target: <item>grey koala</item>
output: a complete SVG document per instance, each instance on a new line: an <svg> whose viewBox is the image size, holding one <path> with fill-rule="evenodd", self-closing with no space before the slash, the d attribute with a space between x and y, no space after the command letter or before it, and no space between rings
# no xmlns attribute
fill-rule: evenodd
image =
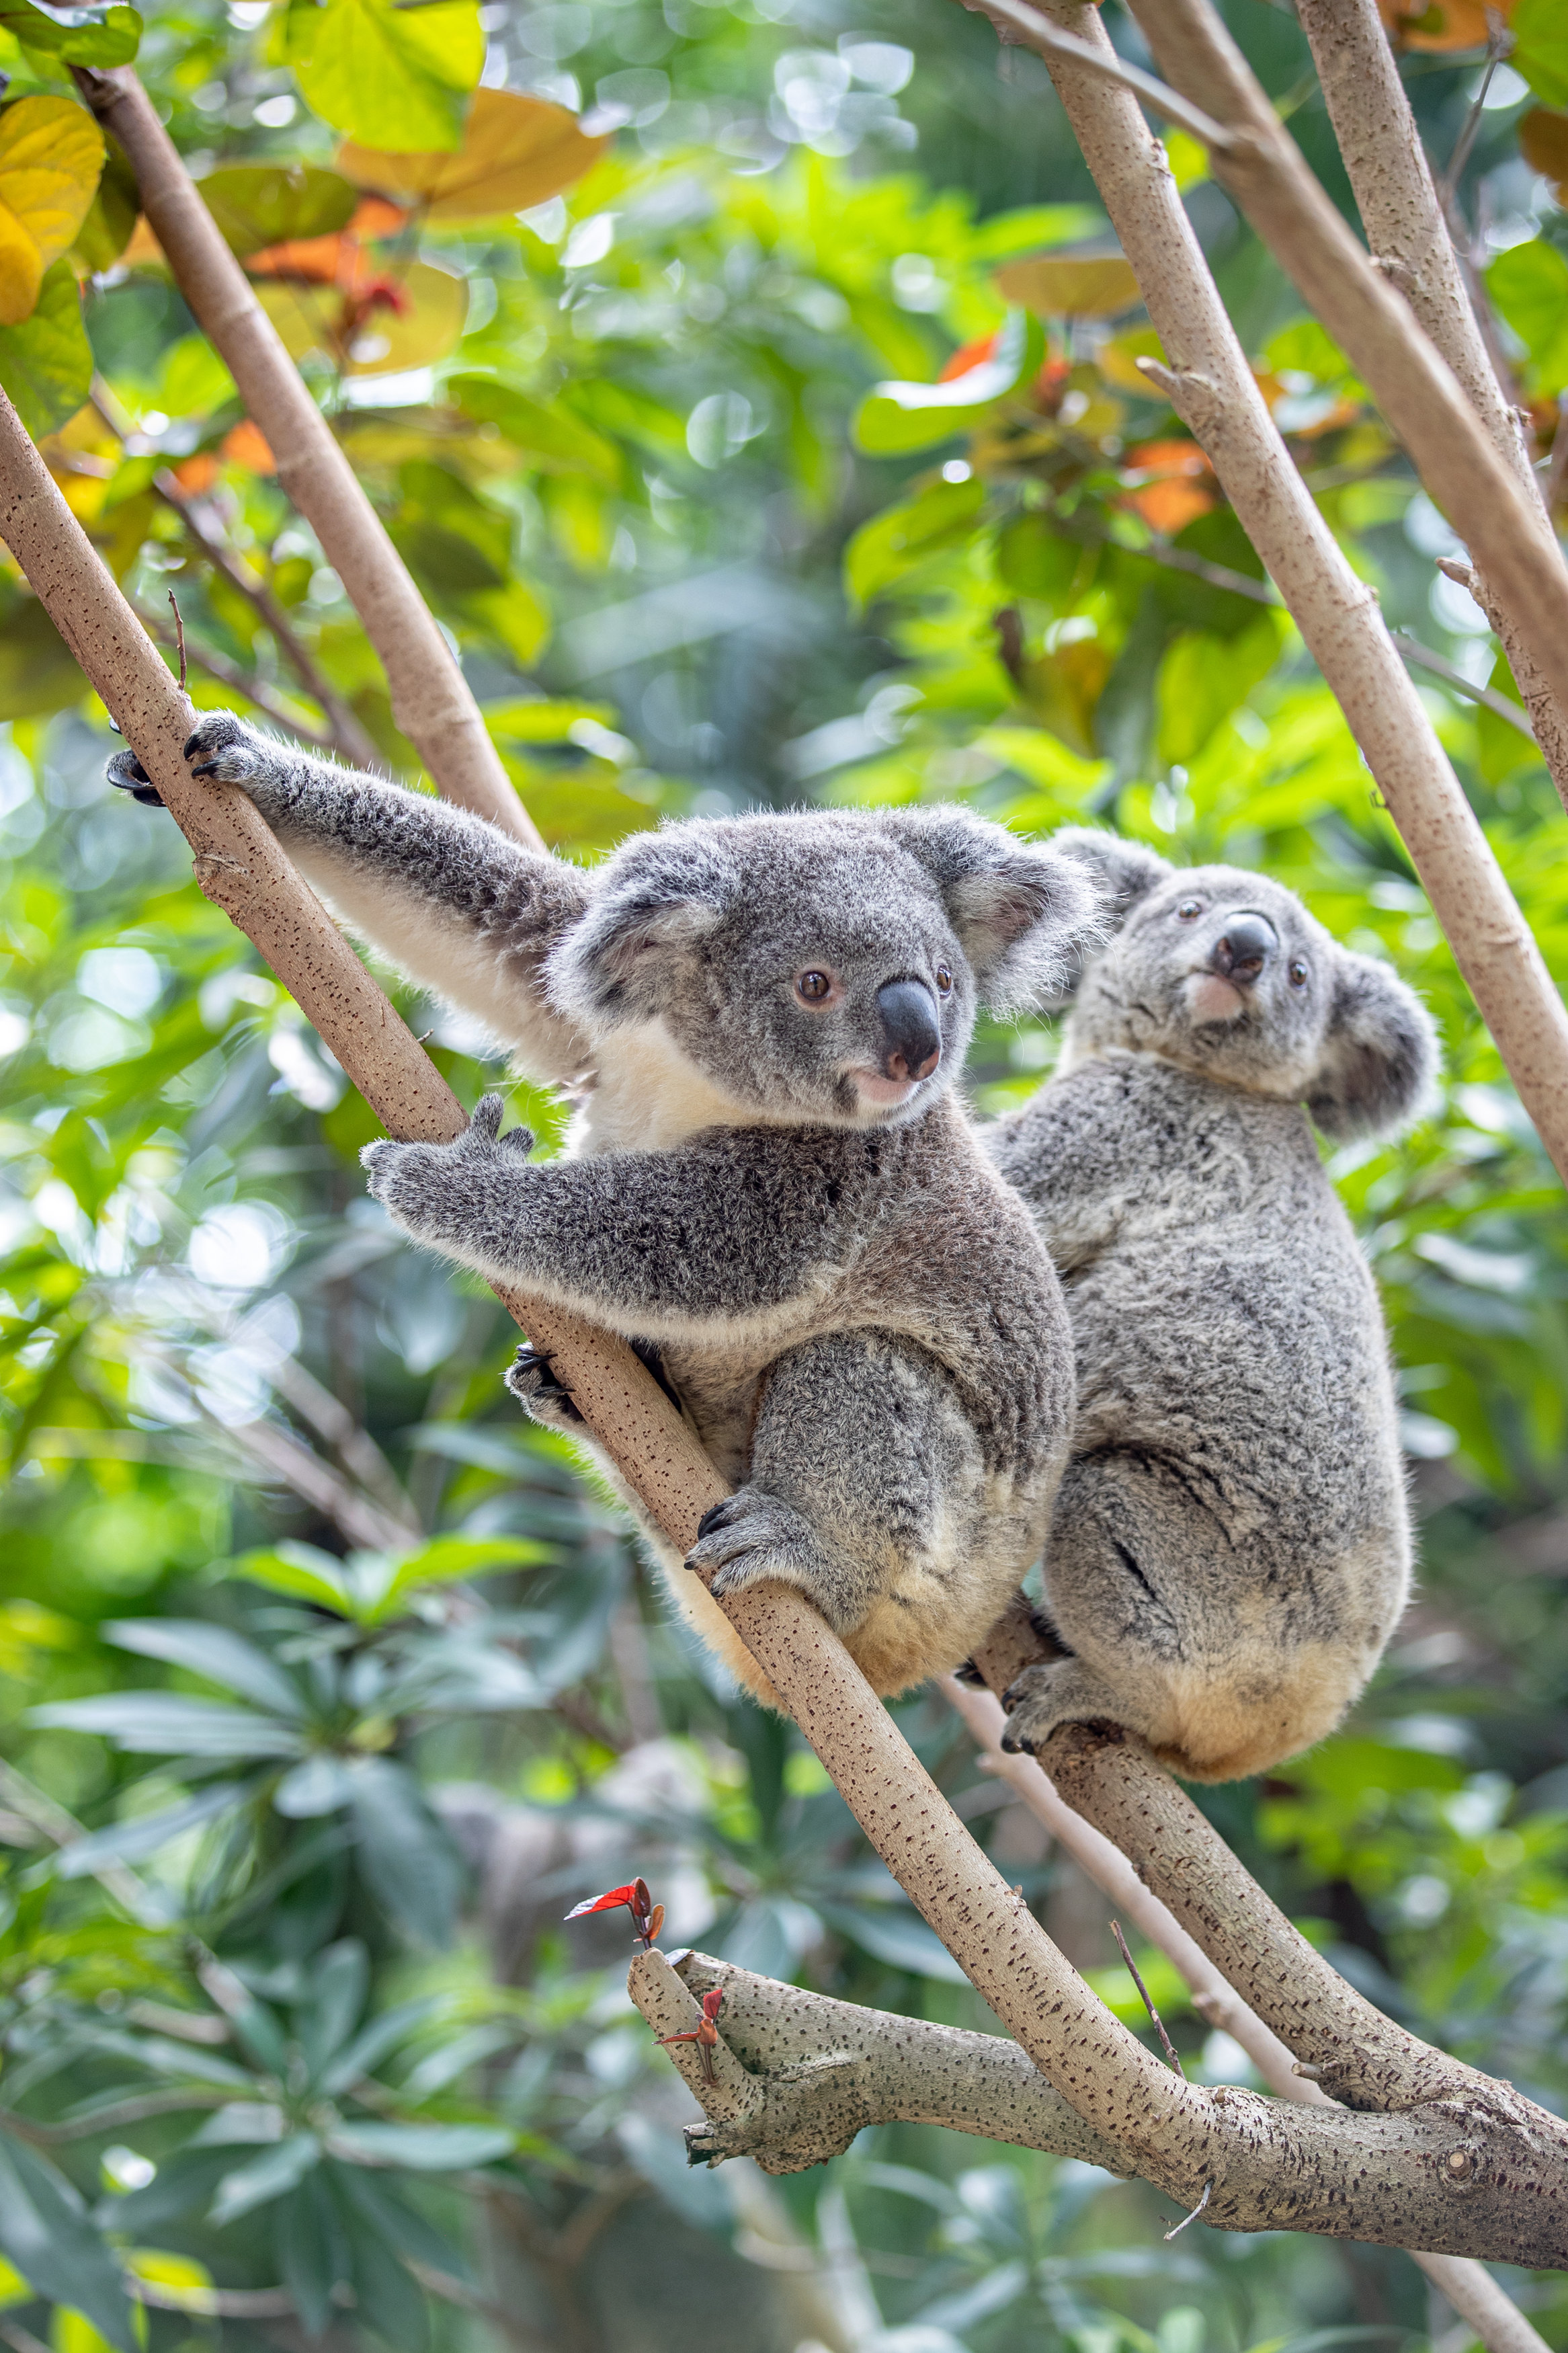
<svg viewBox="0 0 1568 2353"><path fill-rule="evenodd" d="M1045 1553L1046 1620L1068 1655L1025 1669L1008 1692L1007 1749L1035 1751L1063 1721L1110 1718L1141 1736L1163 1762L1188 1778L1215 1782L1262 1770L1328 1734L1365 1683L1407 1601L1411 1545L1386 1342L1374 1285L1319 1156L1309 1119L1331 1139L1388 1132L1418 1111L1436 1067L1434 1029L1415 996L1380 963L1339 947L1287 888L1223 865L1176 871L1152 852L1090 830L1054 838L1108 886L1120 927L1082 972L1056 1072L1027 1106L985 1131L994 1161L1030 1204L1066 1285L1078 1362L1078 1422Z"/></svg>
<svg viewBox="0 0 1568 2353"><path fill-rule="evenodd" d="M766 1578L804 1588L880 1693L894 1693L958 1662L989 1629L1039 1549L1066 1456L1073 1398L1071 1339L1056 1273L1026 1206L994 1172L953 1092L981 992L998 1008L1052 995L1098 921L1099 895L1088 868L954 808L755 816L686 822L633 839L594 871L531 852L475 816L307 754L221 712L204 719L185 747L194 773L242 787L337 912L413 978L483 1019L542 1082L574 1082L583 1100L564 1159L533 1166L526 1130L500 1135L500 1098L489 1097L451 1145L379 1142L364 1153L372 1190L407 1232L460 1262L584 1313L637 1344L737 1493L708 1514L687 1567L716 1569L716 1595ZM765 1698L756 1669L702 1585L665 1557L678 1598L711 1648ZM538 1419L572 1428L576 1411L535 1352L524 1349L508 1381ZM154 790L129 750L110 763L111 780L145 797Z"/></svg>

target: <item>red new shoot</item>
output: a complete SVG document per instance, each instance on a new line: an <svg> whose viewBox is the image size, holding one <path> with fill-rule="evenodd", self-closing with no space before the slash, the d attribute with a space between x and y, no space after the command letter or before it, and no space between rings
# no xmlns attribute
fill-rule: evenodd
<svg viewBox="0 0 1568 2353"><path fill-rule="evenodd" d="M652 1904L647 1883L639 1876L634 1882L578 1904L564 1917L568 1922L587 1915L626 1906L631 1913L637 1936L645 1950L651 1948L661 1930L665 1916L665 1906Z"/></svg>
<svg viewBox="0 0 1568 2353"><path fill-rule="evenodd" d="M679 2042L694 2042L698 2046L704 2081L710 2085L717 2082L711 2055L720 2040L715 2021L722 2000L722 1988L713 1988L701 1998L702 2018L698 2026L691 2030L657 2038L661 2047Z"/></svg>

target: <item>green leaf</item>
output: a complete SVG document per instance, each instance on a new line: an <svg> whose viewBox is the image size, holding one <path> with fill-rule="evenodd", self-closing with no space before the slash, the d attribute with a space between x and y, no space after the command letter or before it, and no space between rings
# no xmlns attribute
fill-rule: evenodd
<svg viewBox="0 0 1568 2353"><path fill-rule="evenodd" d="M369 147L398 153L454 151L461 141L468 95L478 84L486 49L478 0L435 0L435 5L399 7L394 0L327 0L324 6L291 0L286 28L287 55L309 105L328 122Z"/></svg>
<svg viewBox="0 0 1568 2353"><path fill-rule="evenodd" d="M199 1620L108 1620L101 1629L106 1639L120 1648L180 1666L237 1693L274 1714L300 1718L306 1712L298 1686L267 1654L234 1631Z"/></svg>
<svg viewBox="0 0 1568 2353"><path fill-rule="evenodd" d="M102 2336L124 2353L134 2353L134 2338L118 2263L87 2214L76 2189L40 2156L18 2143L0 2140L0 2249L37 2295L83 2313Z"/></svg>
<svg viewBox="0 0 1568 2353"><path fill-rule="evenodd" d="M1260 609L1254 623L1229 641L1205 631L1184 631L1173 642L1162 665L1158 681L1159 745L1162 757L1170 762L1189 762L1219 726L1271 670L1279 653L1285 625L1283 616Z"/></svg>
<svg viewBox="0 0 1568 2353"><path fill-rule="evenodd" d="M140 210L140 195L134 171L115 141L106 137L106 158L96 193L71 249L75 258L89 272L100 273L111 269L130 242Z"/></svg>
<svg viewBox="0 0 1568 2353"><path fill-rule="evenodd" d="M386 1617L416 1588L496 1573L552 1559L552 1548L535 1540L509 1537L472 1537L442 1535L398 1558L392 1567L389 1583L370 1614L374 1623Z"/></svg>
<svg viewBox="0 0 1568 2353"><path fill-rule="evenodd" d="M269 1589L310 1602L346 1618L354 1614L342 1565L333 1556L304 1544L287 1539L272 1548L258 1550L236 1557L226 1573L248 1579Z"/></svg>
<svg viewBox="0 0 1568 2353"><path fill-rule="evenodd" d="M292 2190L321 2160L321 2144L313 2133L300 2133L268 2149L249 2163L220 2179L208 2219L216 2225L221 2227Z"/></svg>
<svg viewBox="0 0 1568 2353"><path fill-rule="evenodd" d="M127 5L49 10L29 5L29 0L0 0L0 26L34 52L44 52L63 65L104 69L129 64L137 56L143 23L136 9Z"/></svg>
<svg viewBox="0 0 1568 2353"><path fill-rule="evenodd" d="M527 455L535 467L543 471L586 474L612 488L619 485L624 469L616 445L558 404L548 406L491 377L471 375L450 378L446 390L467 415L479 422L494 424L507 441Z"/></svg>
<svg viewBox="0 0 1568 2353"><path fill-rule="evenodd" d="M845 552L845 584L853 610L860 612L875 595L912 569L938 548L965 540L985 503L986 485L979 476L958 482L936 481L917 495L873 517L853 535Z"/></svg>
<svg viewBox="0 0 1568 2353"><path fill-rule="evenodd" d="M1508 22L1512 42L1508 61L1550 107L1568 110L1568 25L1560 0L1519 0Z"/></svg>
<svg viewBox="0 0 1568 2353"><path fill-rule="evenodd" d="M931 447L978 423L998 400L1032 383L1045 360L1045 333L1037 319L1026 311L1014 310L999 332L991 355L951 382L933 384L887 382L876 385L862 403L852 426L853 438L859 448L873 455L895 455Z"/></svg>
<svg viewBox="0 0 1568 2353"><path fill-rule="evenodd" d="M29 433L37 439L64 424L86 403L91 389L93 360L83 321L77 281L68 260L62 257L44 272L36 308L19 324L0 327L0 382Z"/></svg>
<svg viewBox="0 0 1568 2353"><path fill-rule="evenodd" d="M403 2168L426 2171L463 2170L490 2163L513 2152L516 2137L505 2128L479 2125L426 2126L384 2123L342 2125L331 2132L328 2145L332 2156L359 2164Z"/></svg>
<svg viewBox="0 0 1568 2353"><path fill-rule="evenodd" d="M941 1982L967 1985L970 1981L962 1968L926 1924L912 1914L859 1906L822 1905L818 1907L831 1926L876 1957L894 1967Z"/></svg>
<svg viewBox="0 0 1568 2353"><path fill-rule="evenodd" d="M280 2275L292 2296L309 2337L321 2337L333 2313L333 2290L349 2284L352 2277L352 2254L331 2189L331 2168L324 2168L317 2177L304 2180L285 2195L274 2210L274 2244Z"/></svg>
<svg viewBox="0 0 1568 2353"><path fill-rule="evenodd" d="M170 1694L100 1694L79 1701L55 1704L34 1711L33 1720L42 1725L100 1734L129 1753L239 1758L294 1756L301 1749L301 1736L293 1726L251 1710Z"/></svg>
<svg viewBox="0 0 1568 2353"><path fill-rule="evenodd" d="M357 1767L353 1809L360 1867L374 1894L408 1936L420 1943L443 1947L450 1938L461 1879L459 1860L448 1836L432 1813L413 1777L402 1767L382 1758L368 1758Z"/></svg>
<svg viewBox="0 0 1568 2353"><path fill-rule="evenodd" d="M337 172L297 164L284 166L230 166L212 172L196 185L231 250L243 257L284 241L301 240L334 233L345 227L359 201L359 191Z"/></svg>
<svg viewBox="0 0 1568 2353"><path fill-rule="evenodd" d="M1568 259L1552 243L1537 238L1510 247L1499 256L1485 273L1487 290L1497 309L1527 345L1539 390L1552 395L1568 385Z"/></svg>
<svg viewBox="0 0 1568 2353"><path fill-rule="evenodd" d="M997 572L1008 588L1064 612L1081 585L1087 586L1094 575L1096 552L1057 530L1049 517L1037 512L1016 515L1003 530L997 544Z"/></svg>
<svg viewBox="0 0 1568 2353"><path fill-rule="evenodd" d="M235 1810L252 1794L250 1785L224 1781L207 1788L195 1797L151 1814L130 1818L80 1839L59 1852L56 1861L57 1875L68 1880L95 1873L107 1862L137 1862L155 1853L175 1839Z"/></svg>
<svg viewBox="0 0 1568 2353"><path fill-rule="evenodd" d="M301 2052L311 2080L316 2080L353 2031L363 2010L369 1985L369 1962L364 1945L356 1938L344 1938L318 1956L314 1965L310 2000L299 2013L296 2022Z"/></svg>
<svg viewBox="0 0 1568 2353"><path fill-rule="evenodd" d="M88 691L86 679L39 600L17 588L0 608L0 721L45 715L78 703ZM39 316L37 311L26 324L32 329ZM9 331L0 330L0 349ZM0 362L0 381L4 381L4 366Z"/></svg>

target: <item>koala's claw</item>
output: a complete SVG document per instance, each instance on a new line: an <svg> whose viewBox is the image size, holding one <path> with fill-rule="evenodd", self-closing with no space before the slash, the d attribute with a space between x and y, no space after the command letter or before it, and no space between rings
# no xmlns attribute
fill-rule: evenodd
<svg viewBox="0 0 1568 2353"><path fill-rule="evenodd" d="M1070 1722L1121 1724L1125 1712L1110 1689L1079 1658L1069 1655L1026 1667L1001 1696L1008 1719L1000 1745L1005 1753L1037 1755L1058 1726Z"/></svg>
<svg viewBox="0 0 1568 2353"><path fill-rule="evenodd" d="M574 1402L569 1386L555 1373L551 1354L525 1345L518 1349L513 1363L503 1377L505 1385L532 1418L550 1427L580 1427L584 1419Z"/></svg>
<svg viewBox="0 0 1568 2353"><path fill-rule="evenodd" d="M788 1583L802 1590L835 1630L845 1632L859 1614L849 1577L825 1547L809 1523L790 1505L755 1486L743 1488L708 1509L699 1525L698 1538L684 1564L693 1573L711 1571L708 1588L716 1599L723 1600L752 1585L768 1582Z"/></svg>
<svg viewBox="0 0 1568 2353"><path fill-rule="evenodd" d="M163 807L162 796L134 752L127 746L114 753L106 765L106 778L112 786L129 793L135 801L143 806Z"/></svg>
<svg viewBox="0 0 1568 2353"><path fill-rule="evenodd" d="M211 777L214 781L243 786L254 778L262 763L263 754L249 743L247 725L232 713L218 711L204 717L185 742L182 751L194 776Z"/></svg>

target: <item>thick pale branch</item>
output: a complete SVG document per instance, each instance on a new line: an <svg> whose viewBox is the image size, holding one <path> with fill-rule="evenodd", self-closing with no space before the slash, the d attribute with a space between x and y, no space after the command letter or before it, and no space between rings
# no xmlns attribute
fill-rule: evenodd
<svg viewBox="0 0 1568 2353"><path fill-rule="evenodd" d="M1521 640L1546 687L1568 709L1568 575L1539 498L1494 444L1445 358L1419 330L1404 301L1374 265L1311 172L1209 0L1132 0L1133 12L1173 84L1217 116L1232 135L1228 144L1213 152L1214 174L1235 198L1311 309L1351 359L1413 459L1428 492L1452 521L1501 604L1514 616Z"/></svg>
<svg viewBox="0 0 1568 2353"><path fill-rule="evenodd" d="M76 79L90 109L124 151L137 176L142 206L187 302L227 365L251 416L274 454L282 487L312 529L356 608L385 673L395 718L446 797L475 811L537 848L542 846L503 768L462 673L344 455L214 221L133 70L77 69Z"/></svg>
<svg viewBox="0 0 1568 2353"><path fill-rule="evenodd" d="M1459 383L1488 437L1532 506L1542 503L1519 414L1506 399L1487 347L1376 0L1298 0L1298 16L1308 36L1329 111L1372 252ZM1558 791L1568 807L1568 709L1542 675L1510 607L1479 568L1466 582L1502 642Z"/></svg>
<svg viewBox="0 0 1568 2353"><path fill-rule="evenodd" d="M1170 363L1150 367L1211 459L1219 480L1348 720L1495 1041L1558 1170L1568 1177L1568 1015L1377 609L1375 594L1352 572L1274 426L1192 230L1163 152L1130 92L1047 56L1047 63ZM1089 43L1110 47L1096 9L1077 0L1047 0L1041 13ZM1378 280L1400 328L1442 370L1412 321ZM1456 385L1452 392L1468 436L1481 433ZM1487 462L1505 477L1511 500L1523 500L1489 444ZM1359 269L1371 269L1352 237Z"/></svg>

